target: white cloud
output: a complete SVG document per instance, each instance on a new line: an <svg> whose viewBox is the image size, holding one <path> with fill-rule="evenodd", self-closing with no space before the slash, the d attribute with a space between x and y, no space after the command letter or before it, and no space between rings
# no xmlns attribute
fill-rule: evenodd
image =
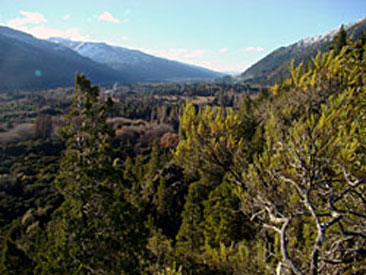
<svg viewBox="0 0 366 275"><path fill-rule="evenodd" d="M226 48L222 48L217 51L220 53L226 53L230 51Z"/></svg>
<svg viewBox="0 0 366 275"><path fill-rule="evenodd" d="M104 21L111 22L115 24L119 24L120 22L120 20L114 17L108 12L104 12L98 16L98 20L100 21Z"/></svg>
<svg viewBox="0 0 366 275"><path fill-rule="evenodd" d="M189 50L186 54L185 53L183 57L186 58L190 59L193 58L200 58L206 55L207 51L208 50L204 50L200 49L198 50Z"/></svg>
<svg viewBox="0 0 366 275"><path fill-rule="evenodd" d="M189 64L208 68L215 69L212 63L206 60L206 58L210 51L205 49L196 49L178 48L156 49L150 49L138 47L129 47L129 48L137 50L156 56L185 63Z"/></svg>
<svg viewBox="0 0 366 275"><path fill-rule="evenodd" d="M251 47L247 47L242 50L242 51L249 52L260 52L264 51L264 48L260 46L249 46Z"/></svg>
<svg viewBox="0 0 366 275"><path fill-rule="evenodd" d="M44 23L47 21L46 20L42 14L37 12L32 12L20 11L20 14L24 16L21 18L15 18L8 21L7 24L8 26L13 28L17 28L24 25L31 24L37 24Z"/></svg>
<svg viewBox="0 0 366 275"><path fill-rule="evenodd" d="M123 36L119 37L119 40L122 42L124 42L129 40L129 37L127 36Z"/></svg>
<svg viewBox="0 0 366 275"><path fill-rule="evenodd" d="M24 16L23 18L15 18L8 21L6 25L9 27L31 34L37 38L46 39L50 37L57 37L68 38L73 40L84 41L90 40L89 36L83 35L78 28L58 29L48 27L42 23L48 22L45 18L41 13L20 11L20 14ZM70 18L70 14L67 14L62 17ZM33 25L35 26L28 26Z"/></svg>
<svg viewBox="0 0 366 275"><path fill-rule="evenodd" d="M157 49L150 49L138 47L130 47L128 48L139 50L143 52L157 56L190 64L207 68L213 70L223 72L235 72L239 73L244 71L252 64L239 63L238 65L235 61L233 64L224 64L220 61L216 62L210 59L211 55L218 51L212 51L205 49L195 49L179 48Z"/></svg>
<svg viewBox="0 0 366 275"><path fill-rule="evenodd" d="M66 20L70 19L71 15L70 14L66 14L62 16L62 19Z"/></svg>
<svg viewBox="0 0 366 275"><path fill-rule="evenodd" d="M47 27L43 25L39 25L37 26L32 27L22 26L17 28L18 30L31 34L36 37L42 39L46 39L50 37L60 37L78 41L90 41L90 37L86 35L83 35L79 29L77 28L70 28L63 30L51 28Z"/></svg>
<svg viewBox="0 0 366 275"><path fill-rule="evenodd" d="M186 61L191 59L200 58L206 55L207 54L207 50L202 49L188 50L190 49L180 48L171 48L167 49L160 49L156 50L146 49L141 49L142 51L158 56L170 59L178 60L182 61Z"/></svg>

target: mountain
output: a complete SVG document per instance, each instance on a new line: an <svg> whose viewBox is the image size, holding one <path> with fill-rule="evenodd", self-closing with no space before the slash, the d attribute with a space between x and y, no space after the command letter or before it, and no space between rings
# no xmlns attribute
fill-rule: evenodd
<svg viewBox="0 0 366 275"><path fill-rule="evenodd" d="M290 63L293 58L298 65L301 61L308 61L311 57L316 56L318 50L323 51L328 50L333 38L339 31L340 27L339 27L325 34L303 39L289 46L279 48L274 51L253 65L240 75L243 80L244 80L260 84L273 84L281 77L286 77L289 73ZM345 26L347 36L353 39L358 39L366 29L366 18L362 18L349 25Z"/></svg>
<svg viewBox="0 0 366 275"><path fill-rule="evenodd" d="M117 82L123 84L148 81L155 81L216 78L223 74L199 67L152 56L139 51L112 46L102 43L93 43L75 42L63 39L42 40L36 38L29 34L6 27L0 26L0 91L41 89L72 86L75 72L83 72L94 84L109 85Z"/></svg>
<svg viewBox="0 0 366 275"><path fill-rule="evenodd" d="M223 76L223 74L200 67L153 56L140 51L109 45L105 43L79 42L61 38L49 38L50 41L66 46L83 56L112 68L119 71L123 74L130 74L138 77L138 81L161 81L176 80L199 79L210 79Z"/></svg>
<svg viewBox="0 0 366 275"><path fill-rule="evenodd" d="M109 67L91 60L78 54L67 47L44 40L38 39L28 34L5 27L0 27L0 91L26 89L37 89L50 88L64 86L72 86L75 72L82 72L95 83L100 84L107 84L117 82L129 82L128 77L122 75L117 71Z"/></svg>

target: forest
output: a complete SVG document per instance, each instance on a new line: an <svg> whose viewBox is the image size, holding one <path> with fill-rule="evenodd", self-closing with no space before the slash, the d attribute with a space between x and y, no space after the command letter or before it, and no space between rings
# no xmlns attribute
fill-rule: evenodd
<svg viewBox="0 0 366 275"><path fill-rule="evenodd" d="M1 94L0 115L0 274L7 274L331 274L366 274L366 39L351 41L340 31L328 51L320 52L306 63L291 64L290 75L270 87L252 87L248 84L209 83L181 85L176 84L124 87L111 91L95 86L82 74L75 75L75 88Z"/></svg>

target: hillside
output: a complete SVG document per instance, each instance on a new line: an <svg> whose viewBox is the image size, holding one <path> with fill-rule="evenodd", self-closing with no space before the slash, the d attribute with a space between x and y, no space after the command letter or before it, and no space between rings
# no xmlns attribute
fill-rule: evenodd
<svg viewBox="0 0 366 275"><path fill-rule="evenodd" d="M58 38L51 38L50 41L66 46L83 56L110 67L121 72L123 74L129 73L138 76L138 81L160 81L173 80L196 79L207 79L221 77L223 74L199 67L153 56L137 50L133 50L121 47L113 46L103 43L81 42Z"/></svg>
<svg viewBox="0 0 366 275"><path fill-rule="evenodd" d="M102 84L106 84L113 83L117 81L126 82L130 81L127 77L112 69L88 59L65 47L43 40L38 39L28 34L10 29L6 27L0 27L0 89L3 91L21 89L36 89L49 88L61 86L72 86L75 72L83 72L97 83Z"/></svg>
<svg viewBox="0 0 366 275"><path fill-rule="evenodd" d="M288 75L291 60L294 59L296 64L297 64L303 60L306 61L317 54L319 50L323 52L327 50L334 36L336 35L340 28L340 26L330 32L322 35L306 38L286 47L280 47L253 65L240 75L242 79L256 83L267 84L272 84L277 81L280 77L284 77ZM359 38L364 30L366 32L366 17L359 20L344 27L349 38L355 39Z"/></svg>
<svg viewBox="0 0 366 275"><path fill-rule="evenodd" d="M359 41L337 55L327 52L311 66L293 70L292 81L283 81L269 92L263 90L256 95L245 93L245 85L235 87L227 83L180 86L163 88L164 93L152 85L145 85L146 93L118 91L110 99L82 75L76 75L74 95L66 89L17 93L0 96L0 135L8 139L0 147L0 274L217 274L366 274L366 215L366 157L365 58L360 58L366 46ZM59 139L52 135L59 132Z"/></svg>
<svg viewBox="0 0 366 275"><path fill-rule="evenodd" d="M123 84L150 81L182 80L193 79L208 79L222 76L222 74L198 67L149 55L139 51L110 46L103 43L91 43L73 42L69 40L52 39L53 42L36 38L29 34L6 27L0 27L0 91L29 90L72 86L75 72L82 72L95 83L99 85L110 85L117 82Z"/></svg>

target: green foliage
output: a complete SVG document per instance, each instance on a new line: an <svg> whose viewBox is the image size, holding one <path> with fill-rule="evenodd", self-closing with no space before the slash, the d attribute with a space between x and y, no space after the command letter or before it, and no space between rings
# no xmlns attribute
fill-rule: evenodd
<svg viewBox="0 0 366 275"><path fill-rule="evenodd" d="M281 47L271 53L252 66L242 74L243 79L244 79L251 83L268 85L272 85L278 82L282 82L282 79L290 76L290 72L291 60L294 59L297 66L302 62L306 65L311 59L315 57L319 51L325 53L332 49L338 54L344 45L349 43L348 37L356 40L362 38L362 34L366 27L365 21L363 20L351 25L347 26L347 35L343 25L333 39L329 36L328 39L321 39L312 43L306 43L302 40L290 45L286 47Z"/></svg>
<svg viewBox="0 0 366 275"><path fill-rule="evenodd" d="M146 166L145 177L144 179L145 185L142 191L142 193L143 197L147 200L152 197L157 190L156 186L154 186L154 179L157 174L158 174L158 170L162 168L162 164L164 163L164 152L161 147L159 143L157 141L153 143L151 151L149 160Z"/></svg>
<svg viewBox="0 0 366 275"><path fill-rule="evenodd" d="M97 87L92 87L83 75L77 75L75 81L75 90L74 101L68 119L67 125L59 131L66 144L66 152L61 162L60 171L57 177L56 184L66 200L56 212L52 222L48 227L48 235L38 259L39 263L37 270L43 272L95 273L120 270L126 272L135 272L138 267L138 257L134 250L142 239L134 243L137 232L133 227L139 216L132 217L133 207L126 202L123 197L123 182L119 181L118 175L113 160L113 151L109 141L114 132L105 124L108 113L107 106L98 102L99 91Z"/></svg>
<svg viewBox="0 0 366 275"><path fill-rule="evenodd" d="M242 152L244 144L244 139L238 136L241 124L239 116L230 110L224 109L216 109L207 107L202 111L196 113L193 105L188 103L184 109L181 119L180 130L180 141L176 149L175 158L178 164L184 167L186 174L193 178L201 177L215 181L220 180L228 171L236 178L240 172L235 170L236 156Z"/></svg>
<svg viewBox="0 0 366 275"><path fill-rule="evenodd" d="M221 245L229 246L233 242L238 242L244 239L249 239L253 237L253 225L249 223L249 218L244 215L240 210L240 202L233 192L234 190L228 182L224 180L220 185L210 192L208 199L204 203L204 220L202 224L203 228L203 232L205 239L205 243L212 247L218 248Z"/></svg>
<svg viewBox="0 0 366 275"><path fill-rule="evenodd" d="M342 24L338 32L333 39L333 40L330 46L330 49L335 51L336 54L339 54L344 46L347 44L347 33L345 30L343 25Z"/></svg>
<svg viewBox="0 0 366 275"><path fill-rule="evenodd" d="M366 240L365 235L366 213L366 121L366 65L364 57L365 45L360 41L342 46L339 52L334 50L316 56L303 63L293 62L289 76L268 90L263 88L256 96L237 96L233 90L214 90L208 83L205 87L193 84L191 93L206 92L216 94L223 104L233 106L220 108L187 103L183 109L179 127L179 138L172 134L174 141L160 139L127 142L114 138L114 131L106 123L111 109L116 114L121 114L111 100L99 97L99 90L81 75L76 78L74 100L65 126L59 130L66 146L60 167L50 165L57 157L52 155L45 157L48 146L36 146L34 150L17 145L3 150L5 156L14 156L9 159L1 154L0 192L6 199L0 198L6 212L14 214L1 215L3 246L1 272L55 274L272 274L363 274L366 269ZM132 116L139 115L157 122L173 121L180 111L180 105L150 105L147 100L154 100L154 95L134 98L131 109L122 110ZM57 170L56 186L64 199L64 203L52 201L58 195L40 191L51 182ZM127 124L132 120L114 118L107 121L119 131L124 131L121 121ZM27 204L29 188L43 198ZM224 102L227 95L232 102ZM43 184L39 190L35 183Z"/></svg>
<svg viewBox="0 0 366 275"><path fill-rule="evenodd" d="M186 201L182 215L182 224L178 233L177 238L177 245L178 249L183 256L187 251L194 255L194 253L199 251L200 247L204 244L204 237L202 233L202 223L204 219L204 212L203 208L202 201L206 200L209 192L207 184L199 181L199 182L192 183L189 187L189 191L187 196Z"/></svg>
<svg viewBox="0 0 366 275"><path fill-rule="evenodd" d="M282 242L273 242L277 249L272 250L281 258L276 268L293 270L296 274L301 271L316 274L322 268L336 273L349 268L348 264L352 261L365 261L362 251L365 242L357 232L361 232L366 219L363 215L366 206L362 195L365 187L364 168L365 149L359 132L364 128L365 104L365 90L362 86L359 73L366 64L358 58L359 47L355 44L350 47L344 47L337 56L333 51L313 59L313 66L302 72L301 66L293 67L290 80L281 85L285 96L298 98L299 94L309 94L308 101L302 101L302 114L292 108L298 104L290 100L279 110L273 108L269 114L265 127L266 146L264 151L250 167L243 180L247 183L248 193L242 190L237 193L242 200L242 208L253 213L253 217L268 230L272 230ZM274 100L278 100L283 104L283 96L279 92ZM359 251L352 255L343 251L345 247L353 251ZM335 266L333 262L343 263Z"/></svg>
<svg viewBox="0 0 366 275"><path fill-rule="evenodd" d="M183 274L182 271L182 266L176 267L176 263L175 265L174 263L172 267L166 267L160 272L156 274L163 275L179 275Z"/></svg>

